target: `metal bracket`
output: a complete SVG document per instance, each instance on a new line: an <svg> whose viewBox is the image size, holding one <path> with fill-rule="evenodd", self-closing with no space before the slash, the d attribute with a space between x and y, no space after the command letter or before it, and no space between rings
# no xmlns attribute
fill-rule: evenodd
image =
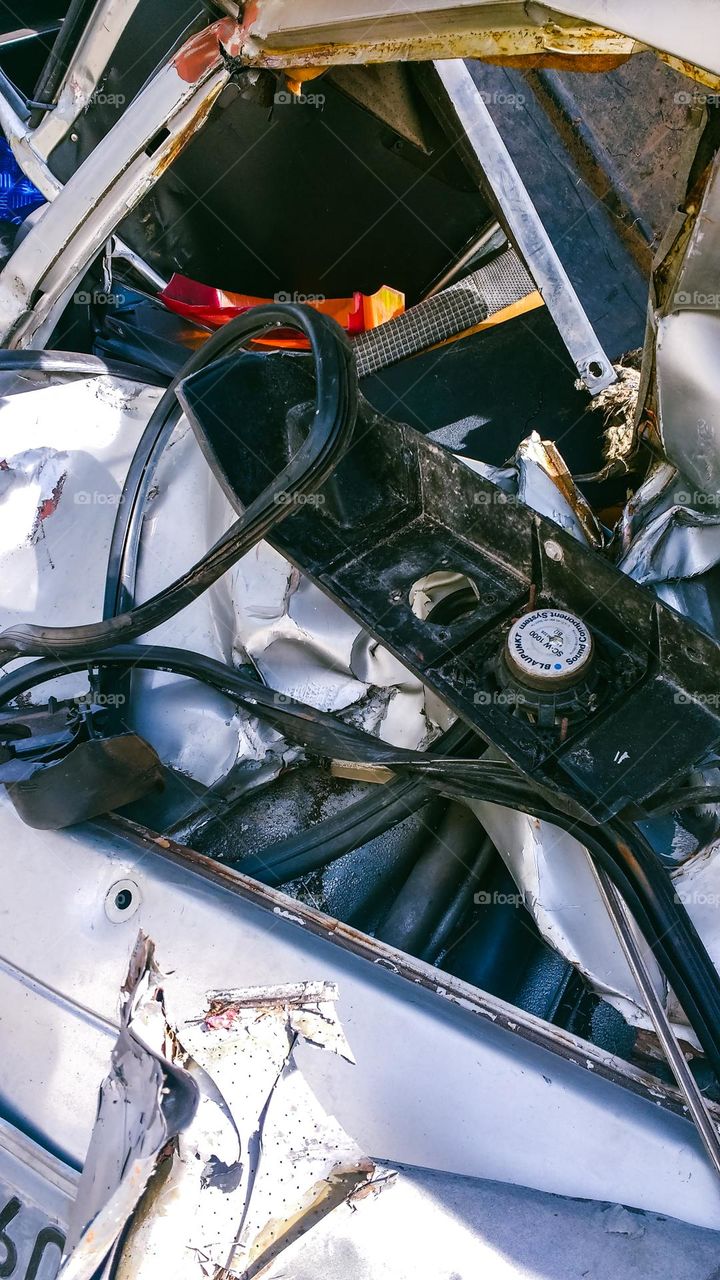
<svg viewBox="0 0 720 1280"><path fill-rule="evenodd" d="M599 341L483 99L465 63L458 59L435 63L435 69L475 157L494 195L508 230L549 310L579 375L593 396L617 380L614 368Z"/></svg>

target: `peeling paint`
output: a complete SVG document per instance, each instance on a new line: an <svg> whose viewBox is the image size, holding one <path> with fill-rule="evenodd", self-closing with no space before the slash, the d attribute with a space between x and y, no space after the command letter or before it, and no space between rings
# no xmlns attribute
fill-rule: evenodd
<svg viewBox="0 0 720 1280"><path fill-rule="evenodd" d="M228 56L236 56L239 51L242 28L232 18L223 18L202 31L185 43L174 59L174 65L180 78L188 83L194 84L215 67L220 65L223 49Z"/></svg>

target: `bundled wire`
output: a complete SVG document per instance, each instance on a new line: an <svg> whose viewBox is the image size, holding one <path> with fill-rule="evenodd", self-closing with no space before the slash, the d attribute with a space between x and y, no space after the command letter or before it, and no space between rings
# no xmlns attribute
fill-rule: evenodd
<svg viewBox="0 0 720 1280"><path fill-rule="evenodd" d="M124 645L93 654L94 663L170 671L200 680L260 715L319 755L365 763L383 763L452 797L483 799L549 821L574 835L608 874L626 902L681 1003L715 1071L720 1079L720 978L670 880L653 851L635 827L616 821L599 828L555 809L510 763L477 759L460 759L395 748L308 705L293 701L207 656L162 646ZM0 679L0 707L47 680L88 667L87 656L68 659L51 658L25 664ZM380 817L366 807L358 819L357 812L339 814L337 827L353 827L352 841L367 837L368 824ZM406 790L395 794L394 814L411 793ZM285 874L292 864L292 855L284 861Z"/></svg>
<svg viewBox="0 0 720 1280"><path fill-rule="evenodd" d="M288 304L260 306L236 318L211 338L182 371L184 378L232 347L277 327L296 327L308 336L314 361L316 384L316 409L307 438L284 469L193 568L144 604L96 623L69 627L46 627L34 624L17 625L0 634L0 665L15 657L39 655L90 656L100 648L134 639L171 618L210 587L249 550L293 510L294 499L314 493L330 475L351 437L357 411L357 382L349 344L338 324L309 308ZM161 403L169 412L176 402L176 383L172 383Z"/></svg>

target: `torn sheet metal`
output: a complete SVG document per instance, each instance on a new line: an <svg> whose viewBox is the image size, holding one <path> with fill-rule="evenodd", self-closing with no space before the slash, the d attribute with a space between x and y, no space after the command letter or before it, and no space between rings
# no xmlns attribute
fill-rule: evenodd
<svg viewBox="0 0 720 1280"><path fill-rule="evenodd" d="M619 1009L630 1025L652 1028L641 997L602 901L584 846L568 833L545 821L489 803L472 801L470 805L491 837L520 890L519 903L530 912L543 938L579 970L602 997ZM635 937L659 998L667 1004L667 986L651 950L635 928ZM681 1029L687 1039L687 1030L683 1020Z"/></svg>
<svg viewBox="0 0 720 1280"><path fill-rule="evenodd" d="M450 449L472 470L488 479L509 496L516 497L553 521L579 541L599 549L604 545L603 532L588 503L576 485L558 448L552 441L544 440L534 431L520 443L512 459L503 467L495 467L467 456L460 450L464 437L477 426L477 419L470 418L430 432L428 438Z"/></svg>
<svg viewBox="0 0 720 1280"><path fill-rule="evenodd" d="M604 542L602 530L589 505L576 485L556 445L551 441L543 441L536 431L519 444L513 461L517 469L517 497L552 520L578 539L600 550Z"/></svg>
<svg viewBox="0 0 720 1280"><path fill-rule="evenodd" d="M696 511L682 505L674 505L647 523L620 563L621 569L637 581L647 585L653 585L678 579L696 578L706 573L720 562L720 513Z"/></svg>
<svg viewBox="0 0 720 1280"><path fill-rule="evenodd" d="M663 463L656 467L626 506L620 523L620 568L631 577L650 588L666 603L693 619L707 633L720 639L720 511L716 500L709 495L693 490L691 482L679 476L671 464Z"/></svg>
<svg viewBox="0 0 720 1280"><path fill-rule="evenodd" d="M133 959L120 1038L114 1052L114 1069L102 1089L99 1116L81 1183L75 1216L88 1217L88 1199L96 1210L83 1237L76 1243L72 1236L61 1280L89 1280L107 1252L110 1228L120 1239L112 1271L117 1280L154 1280L160 1268L178 1280L218 1275L252 1277L338 1205L357 1204L375 1184L375 1165L318 1102L292 1058L300 1040L355 1061L336 1016L337 987L330 982L312 981L209 993L205 1010L174 1024L166 1010L164 990L178 984L162 976L154 961L152 944L141 936ZM130 1142L142 1148L144 1159L133 1167L133 1193L127 1189L127 1173L98 1209L96 1200L112 1186L102 1167L118 1150L105 1118L119 1100L130 1119ZM189 1083L193 1106L174 1114L174 1131L162 1123L149 1082L161 1068ZM110 1224L108 1231L98 1231L97 1222ZM390 1181L385 1171L380 1186Z"/></svg>
<svg viewBox="0 0 720 1280"><path fill-rule="evenodd" d="M101 1087L96 1121L71 1215L61 1271L62 1280L89 1280L113 1249L127 1221L137 1205L165 1147L190 1121L198 1105L198 1089L188 1074L150 1046L141 1031L141 1012L150 1005L154 1023L162 1016L161 974L155 963L153 944L141 934L132 956L120 1001L120 1031L113 1051L110 1071Z"/></svg>

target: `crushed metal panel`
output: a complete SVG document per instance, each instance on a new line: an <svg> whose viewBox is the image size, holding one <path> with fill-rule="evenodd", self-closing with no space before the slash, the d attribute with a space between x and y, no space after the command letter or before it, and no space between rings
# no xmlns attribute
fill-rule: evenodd
<svg viewBox="0 0 720 1280"><path fill-rule="evenodd" d="M72 1219L61 1280L89 1280L110 1250L114 1251L113 1274L117 1280L154 1280L161 1266L177 1280L213 1274L253 1276L337 1206L354 1203L393 1178L386 1169L377 1179L375 1165L318 1102L292 1058L301 1039L355 1062L336 1015L337 985L313 981L208 993L204 1013L189 1011L176 1022L167 1009L166 987L183 1007L182 978L167 980L155 964L153 943L140 934L123 992L120 1035L113 1051L113 1067L102 1088L98 1115ZM181 1086L179 1107L167 1083Z"/></svg>
<svg viewBox="0 0 720 1280"><path fill-rule="evenodd" d="M64 1280L90 1280L115 1244L143 1192L164 1148L191 1119L199 1103L197 1087L189 1075L152 1048L141 1033L143 1010L151 1005L155 1023L162 1015L162 976L154 961L154 945L140 933L120 998L120 1031L112 1052L111 1069L101 1088L97 1116L70 1221L64 1262L60 1273Z"/></svg>
<svg viewBox="0 0 720 1280"><path fill-rule="evenodd" d="M24 827L5 800L0 805L6 892L0 983L5 1033L27 1047L24 1055L6 1055L0 1074L0 1098L67 1157L82 1163L94 1123L98 1081L102 1080L116 1031L110 1021L138 925L155 940L165 966L183 975L183 984L166 984L166 1001L174 1027L202 1015L207 991L228 983L263 986L322 975L339 985L343 1021L351 1029L357 1067L301 1042L296 1057L303 1074L329 1113L369 1152L394 1165L396 1161L598 1199L612 1199L716 1228L720 1222L720 1185L707 1164L675 1090L605 1051L283 895L168 840L154 840L126 824L95 824L73 833L39 833ZM118 918L106 909L120 887L131 887L135 906ZM40 920L47 945L35 945Z"/></svg>

